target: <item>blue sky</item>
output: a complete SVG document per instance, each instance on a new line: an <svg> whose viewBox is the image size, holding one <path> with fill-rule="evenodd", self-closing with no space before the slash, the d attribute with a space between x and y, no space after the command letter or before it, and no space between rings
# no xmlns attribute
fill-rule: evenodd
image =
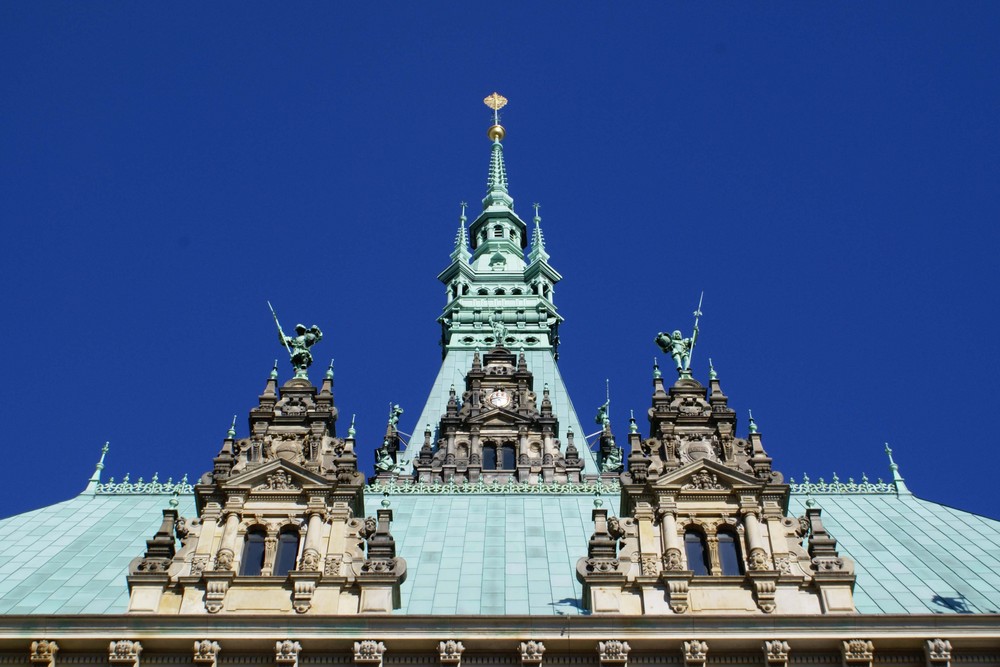
<svg viewBox="0 0 1000 667"><path fill-rule="evenodd" d="M791 476L889 476L882 443L889 440L911 490L924 497L995 517L997 355L1000 150L999 4L975 3L516 3L490 8L469 3L348 4L8 2L0 5L0 276L3 286L0 333L7 355L1 395L8 482L0 490L5 515L68 498L84 487L105 439L112 442L105 476L196 476L209 468L235 412L241 436L278 349L265 299L289 322L318 323L328 335L314 351L319 361L336 357L336 400L344 417L355 412L367 471L391 401L404 406L403 429L412 429L440 362L437 318L445 298L435 276L449 262L461 200L476 202L484 195L489 149L484 96L496 89L507 97L505 150L514 206L526 218L539 200L551 263L565 276L555 295L564 323L560 364L581 419L589 423L610 379L614 429L624 437L630 407L643 416L650 403L653 338L661 329L689 328L699 292L706 293L695 372L705 382L710 356L740 417L752 408L776 468Z"/></svg>

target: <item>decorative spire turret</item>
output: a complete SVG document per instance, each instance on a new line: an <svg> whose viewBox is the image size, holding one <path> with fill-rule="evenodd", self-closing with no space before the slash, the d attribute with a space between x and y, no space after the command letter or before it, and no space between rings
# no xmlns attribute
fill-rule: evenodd
<svg viewBox="0 0 1000 667"><path fill-rule="evenodd" d="M109 442L105 442L101 450L101 455L99 460L84 492L87 493L96 493L97 487L100 483L101 476L101 472L105 467L104 463L106 455L109 450Z"/></svg>
<svg viewBox="0 0 1000 667"><path fill-rule="evenodd" d="M456 236L455 247L450 257L454 261L460 261L467 263L471 257L471 253L469 250L468 237L466 227L467 218L466 217L466 211L467 203L463 201L461 204L460 225Z"/></svg>
<svg viewBox="0 0 1000 667"><path fill-rule="evenodd" d="M895 462L892 455L892 450L887 442L885 444L885 452L889 459L893 482L896 489L897 493L910 493L899 470L898 466Z"/></svg>
<svg viewBox="0 0 1000 667"><path fill-rule="evenodd" d="M541 220L539 212L540 204L536 202L533 205L535 209L534 221L535 225L532 236L532 243L531 250L529 254L529 262L533 264L539 261L546 261L550 258L545 248L544 236L540 226Z"/></svg>

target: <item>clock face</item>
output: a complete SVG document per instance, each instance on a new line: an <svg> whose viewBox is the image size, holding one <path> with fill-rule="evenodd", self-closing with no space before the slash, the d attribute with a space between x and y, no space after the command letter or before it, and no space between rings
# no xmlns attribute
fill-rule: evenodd
<svg viewBox="0 0 1000 667"><path fill-rule="evenodd" d="M488 399L489 403L495 407L500 408L505 407L511 403L511 396L502 390L497 390L490 395Z"/></svg>

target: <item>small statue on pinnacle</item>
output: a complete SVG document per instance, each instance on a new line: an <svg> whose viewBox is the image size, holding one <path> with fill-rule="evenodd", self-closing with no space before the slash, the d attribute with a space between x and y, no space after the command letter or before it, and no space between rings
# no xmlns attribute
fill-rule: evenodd
<svg viewBox="0 0 1000 667"><path fill-rule="evenodd" d="M279 341L289 353L290 361L295 370L295 379L308 379L308 369L314 361L309 349L323 338L323 333L316 324L309 328L300 323L295 326L295 336L285 335L274 310L268 302L278 330Z"/></svg>
<svg viewBox="0 0 1000 667"><path fill-rule="evenodd" d="M703 292L698 307L694 313L695 319L693 332L691 338L684 338L680 330L675 330L671 335L660 331L655 339L656 344L675 361L677 371L680 378L690 378L690 365L694 347L696 343L699 331L699 319L702 313L701 308L703 297Z"/></svg>

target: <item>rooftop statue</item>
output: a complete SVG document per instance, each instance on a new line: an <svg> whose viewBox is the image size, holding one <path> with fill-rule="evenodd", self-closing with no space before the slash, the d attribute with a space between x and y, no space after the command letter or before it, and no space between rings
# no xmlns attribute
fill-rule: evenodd
<svg viewBox="0 0 1000 667"><path fill-rule="evenodd" d="M323 338L322 332L316 324L309 328L300 323L295 326L296 335L292 336L285 335L283 331L273 308L269 302L268 303L278 329L279 341L289 353L291 363L295 369L295 378L308 379L308 369L314 360L309 349Z"/></svg>
<svg viewBox="0 0 1000 667"><path fill-rule="evenodd" d="M504 347L505 342L508 332L508 327L502 322L502 317L498 318L495 314L490 317L489 324L493 331L496 347Z"/></svg>
<svg viewBox="0 0 1000 667"><path fill-rule="evenodd" d="M399 417L404 413L403 409L397 404L395 404L390 407L389 419L388 420L388 425L391 429L395 429L399 421Z"/></svg>
<svg viewBox="0 0 1000 667"><path fill-rule="evenodd" d="M690 362L699 332L699 321L703 296L703 292L698 307L694 313L695 319L693 332L691 338L684 338L680 330L676 330L671 334L661 332L657 334L655 341L658 346L675 361L676 368L680 377L685 378L690 378Z"/></svg>

